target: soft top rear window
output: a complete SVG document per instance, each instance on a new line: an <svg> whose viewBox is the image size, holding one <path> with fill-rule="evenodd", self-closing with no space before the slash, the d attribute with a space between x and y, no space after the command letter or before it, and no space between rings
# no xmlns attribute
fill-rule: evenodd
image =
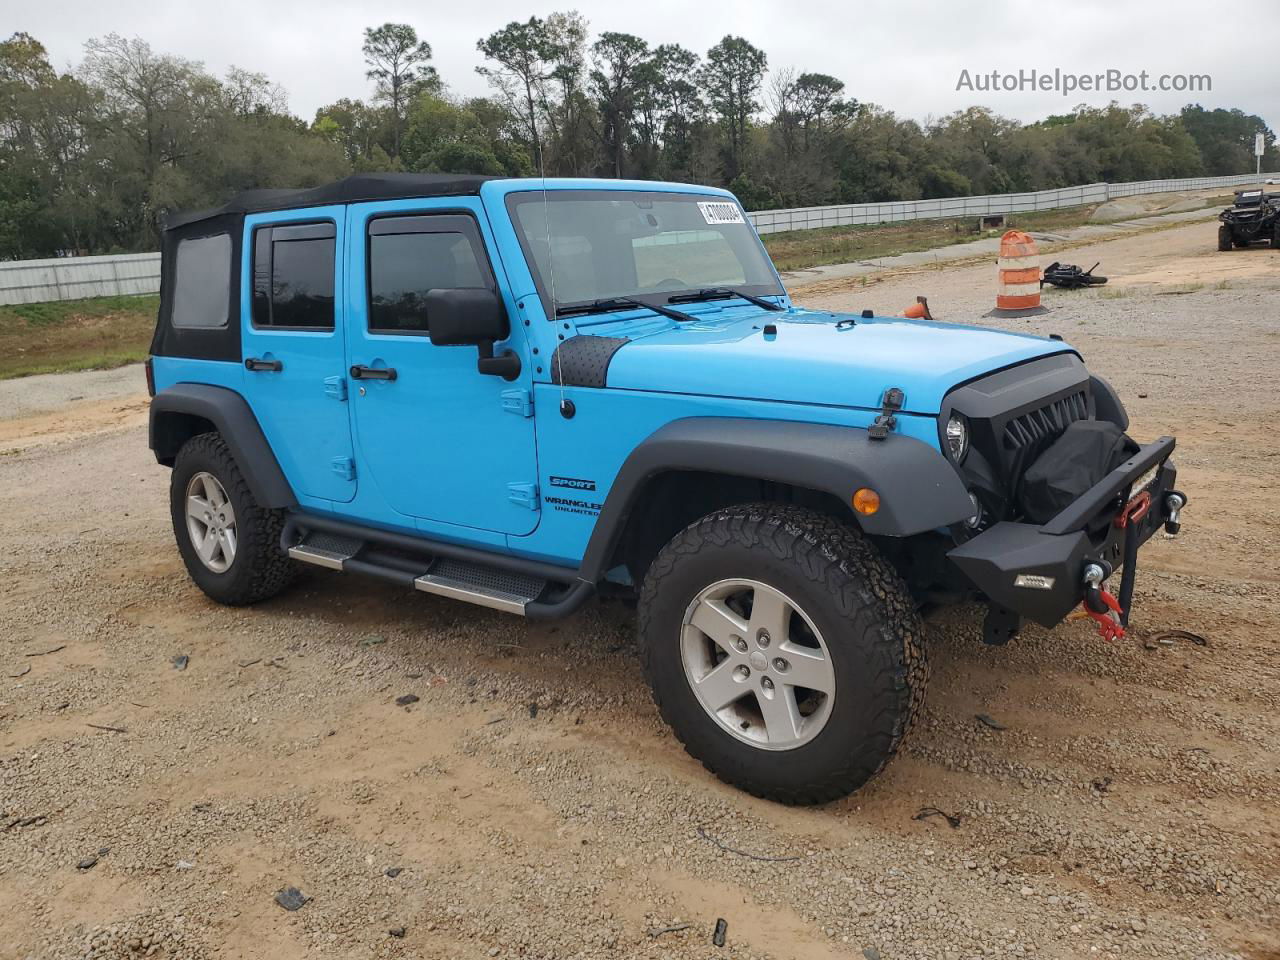
<svg viewBox="0 0 1280 960"><path fill-rule="evenodd" d="M213 235L183 239L178 243L176 252L172 315L172 325L177 328L206 329L227 327L230 299L232 244L229 233L219 233Z"/></svg>

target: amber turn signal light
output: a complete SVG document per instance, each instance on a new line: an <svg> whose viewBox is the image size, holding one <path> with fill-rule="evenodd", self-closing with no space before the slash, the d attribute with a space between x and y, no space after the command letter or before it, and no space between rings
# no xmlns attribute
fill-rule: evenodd
<svg viewBox="0 0 1280 960"><path fill-rule="evenodd" d="M852 496L852 506L858 513L869 516L876 513L880 507L880 496L876 491L865 487L857 490Z"/></svg>

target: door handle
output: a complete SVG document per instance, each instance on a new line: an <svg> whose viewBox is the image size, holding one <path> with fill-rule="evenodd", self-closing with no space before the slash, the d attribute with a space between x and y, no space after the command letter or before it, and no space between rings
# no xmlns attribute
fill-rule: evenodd
<svg viewBox="0 0 1280 960"><path fill-rule="evenodd" d="M393 368L375 368L363 365L354 365L350 367L350 376L354 379L375 379L393 381L397 379L397 371Z"/></svg>
<svg viewBox="0 0 1280 960"><path fill-rule="evenodd" d="M283 368L283 363L279 360L266 360L259 358L251 357L245 359L244 365L247 370L259 372L280 372Z"/></svg>

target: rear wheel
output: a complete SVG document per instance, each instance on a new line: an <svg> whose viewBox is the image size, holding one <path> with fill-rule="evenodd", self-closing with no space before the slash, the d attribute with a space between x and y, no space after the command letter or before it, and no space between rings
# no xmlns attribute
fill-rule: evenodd
<svg viewBox="0 0 1280 960"><path fill-rule="evenodd" d="M728 508L694 523L665 546L649 569L640 600L640 640L645 668L661 713L690 753L723 780L757 795L786 803L821 803L843 796L864 784L890 760L921 706L927 674L921 627L906 588L892 567L855 530L817 512L782 505L758 504Z"/></svg>
<svg viewBox="0 0 1280 960"><path fill-rule="evenodd" d="M259 506L227 445L216 432L197 435L182 446L175 460L170 486L171 512L177 546L192 579L210 598L227 605L246 605L274 596L289 584L295 567L278 547L284 520L282 512Z"/></svg>
<svg viewBox="0 0 1280 960"><path fill-rule="evenodd" d="M1219 226L1218 233L1218 250L1224 252L1232 249L1232 232L1228 226Z"/></svg>

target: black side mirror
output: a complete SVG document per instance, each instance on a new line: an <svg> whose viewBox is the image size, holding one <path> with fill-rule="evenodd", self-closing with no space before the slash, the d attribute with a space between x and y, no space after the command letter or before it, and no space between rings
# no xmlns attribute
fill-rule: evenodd
<svg viewBox="0 0 1280 960"><path fill-rule="evenodd" d="M509 326L501 300L496 292L485 288L431 289L424 298L430 338L433 344L444 346L478 346L486 342L491 343L505 339L509 334Z"/></svg>
<svg viewBox="0 0 1280 960"><path fill-rule="evenodd" d="M429 338L433 344L441 346L476 346L479 352L477 368L480 373L500 376L509 381L517 378L521 369L519 356L507 350L500 356L494 356L494 344L509 337L510 327L500 296L488 288L431 289L425 298Z"/></svg>

